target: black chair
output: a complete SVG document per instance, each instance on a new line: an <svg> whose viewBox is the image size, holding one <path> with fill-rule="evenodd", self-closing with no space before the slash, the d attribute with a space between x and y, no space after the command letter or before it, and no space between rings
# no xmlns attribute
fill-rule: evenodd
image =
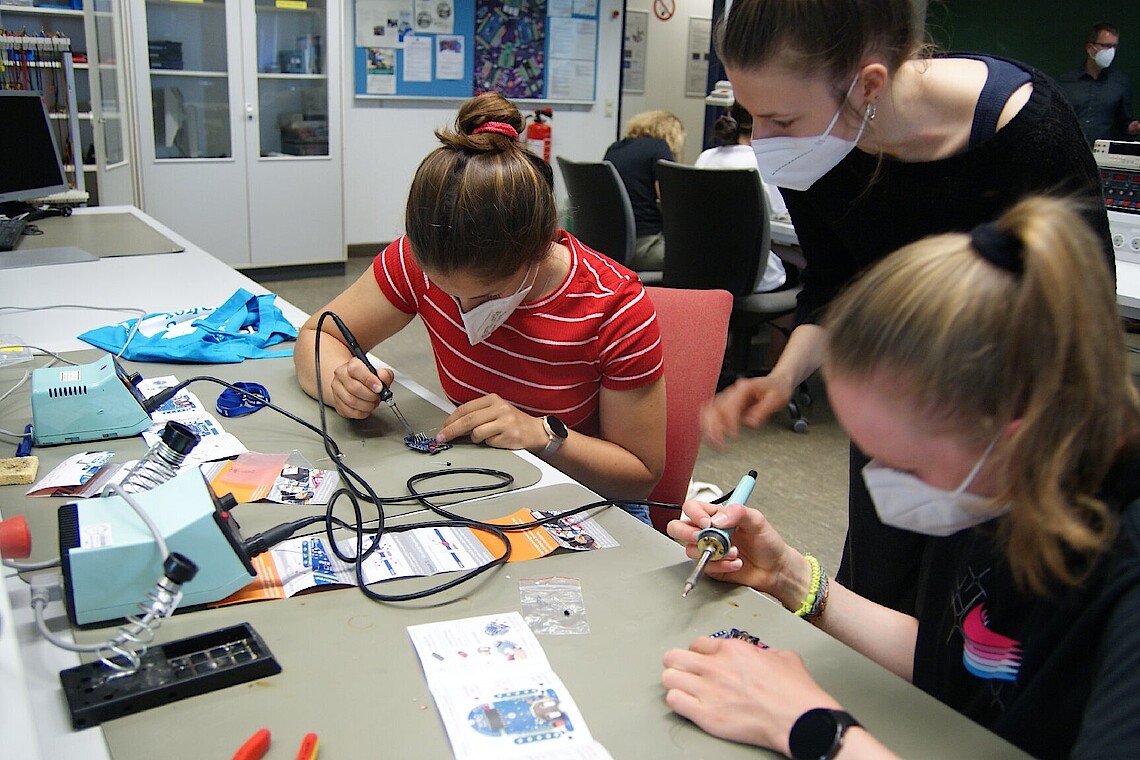
<svg viewBox="0 0 1140 760"><path fill-rule="evenodd" d="M557 159L569 197L573 234L588 246L627 266L632 259L635 247L636 230L632 207L625 186L612 163L608 161L574 161L558 155ZM645 272L638 275L646 283L660 282L661 273Z"/></svg>
<svg viewBox="0 0 1140 760"><path fill-rule="evenodd" d="M665 252L663 283L665 287L726 290L734 296L729 342L719 387L725 387L738 377L763 375L770 369L752 366L752 338L767 324L787 335L790 331L774 322L795 311L799 286L775 292L753 293L754 286L765 268L770 251L770 223L767 203L757 170L699 168L665 160L658 162L657 173L664 228ZM811 394L802 383L788 406L793 431L806 432L808 424L799 407L811 404Z"/></svg>

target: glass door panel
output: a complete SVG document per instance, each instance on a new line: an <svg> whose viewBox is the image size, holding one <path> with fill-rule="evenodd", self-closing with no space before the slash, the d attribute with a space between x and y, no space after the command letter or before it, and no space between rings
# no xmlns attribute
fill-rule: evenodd
<svg viewBox="0 0 1140 760"><path fill-rule="evenodd" d="M118 79L116 70L100 69L99 74L99 82L101 106L99 111L103 130L103 143L105 162L112 165L125 161L125 152L123 134L124 124L122 119L118 88Z"/></svg>
<svg viewBox="0 0 1140 760"><path fill-rule="evenodd" d="M211 159L232 157L226 16L224 0L208 0L196 3L150 0L146 5L150 78L156 159Z"/></svg>
<svg viewBox="0 0 1140 760"><path fill-rule="evenodd" d="M118 25L118 8L114 0L95 0L93 4L93 23L95 45L88 50L90 71L95 81L93 92L97 91L98 102L93 110L101 126L101 139L103 150L103 160L106 165L120 164L126 160L124 132L125 124L122 115L120 87L120 57L117 43Z"/></svg>
<svg viewBox="0 0 1140 760"><path fill-rule="evenodd" d="M258 154L262 157L328 156L328 83L325 53L326 8L323 0L307 1L256 0L258 107L260 125Z"/></svg>

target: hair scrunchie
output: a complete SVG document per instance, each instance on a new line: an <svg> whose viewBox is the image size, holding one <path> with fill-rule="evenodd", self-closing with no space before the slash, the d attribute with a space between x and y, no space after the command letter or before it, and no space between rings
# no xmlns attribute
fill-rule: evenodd
<svg viewBox="0 0 1140 760"><path fill-rule="evenodd" d="M489 121L480 125L472 131L472 135L488 132L492 132L506 136L514 140L518 139L519 135L518 131L511 125L505 122Z"/></svg>
<svg viewBox="0 0 1140 760"><path fill-rule="evenodd" d="M971 245L982 258L999 267L1015 275L1020 275L1024 272L1023 243L1017 236L1001 231L993 221L977 225L970 233Z"/></svg>

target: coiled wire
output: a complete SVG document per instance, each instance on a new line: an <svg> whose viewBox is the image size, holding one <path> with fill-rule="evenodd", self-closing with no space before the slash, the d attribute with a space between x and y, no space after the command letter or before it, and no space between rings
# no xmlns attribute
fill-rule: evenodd
<svg viewBox="0 0 1140 760"><path fill-rule="evenodd" d="M161 618L170 616L182 599L181 584L172 580L164 574L159 577L152 591L148 592L148 602L140 602L138 606L144 614L128 616L128 623L120 628L114 638L95 644L76 644L57 635L48 626L44 614L49 598L46 590L41 596L33 592L31 603L39 633L53 645L65 650L82 653L93 652L99 655L103 664L113 672L108 678L116 678L136 673L141 664L141 658L161 623ZM159 555L165 557L170 554L161 532L137 501L117 485L106 486L105 493L114 493L124 499L149 528L155 540ZM142 645L141 651L132 650L131 643ZM116 662L115 657L122 657L125 662Z"/></svg>
<svg viewBox="0 0 1140 760"><path fill-rule="evenodd" d="M148 594L149 603L141 602L137 605L143 614L127 616L127 624L120 627L116 637L104 643L99 652L103 665L114 672L108 676L108 680L134 674L141 666L141 659L155 638L155 631L161 627L162 619L171 616L182 599L181 584L175 583L163 575Z"/></svg>
<svg viewBox="0 0 1140 760"><path fill-rule="evenodd" d="M175 477L186 459L187 455L198 442L198 435L187 426L172 421L167 423L159 439L130 471L120 484L121 489L129 493L137 493L149 490Z"/></svg>

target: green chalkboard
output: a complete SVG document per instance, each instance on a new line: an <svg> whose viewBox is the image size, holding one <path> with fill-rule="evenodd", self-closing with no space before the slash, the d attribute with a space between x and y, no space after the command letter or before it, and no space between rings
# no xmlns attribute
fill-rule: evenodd
<svg viewBox="0 0 1140 760"><path fill-rule="evenodd" d="M926 11L927 33L939 48L952 51L990 53L1027 63L1055 77L1065 71L1082 65L1085 58L1084 37L1089 27L1100 22L1111 23L1120 30L1120 44L1113 66L1128 73L1132 81L1134 110L1140 111L1140 3L1135 0L930 0Z"/></svg>

